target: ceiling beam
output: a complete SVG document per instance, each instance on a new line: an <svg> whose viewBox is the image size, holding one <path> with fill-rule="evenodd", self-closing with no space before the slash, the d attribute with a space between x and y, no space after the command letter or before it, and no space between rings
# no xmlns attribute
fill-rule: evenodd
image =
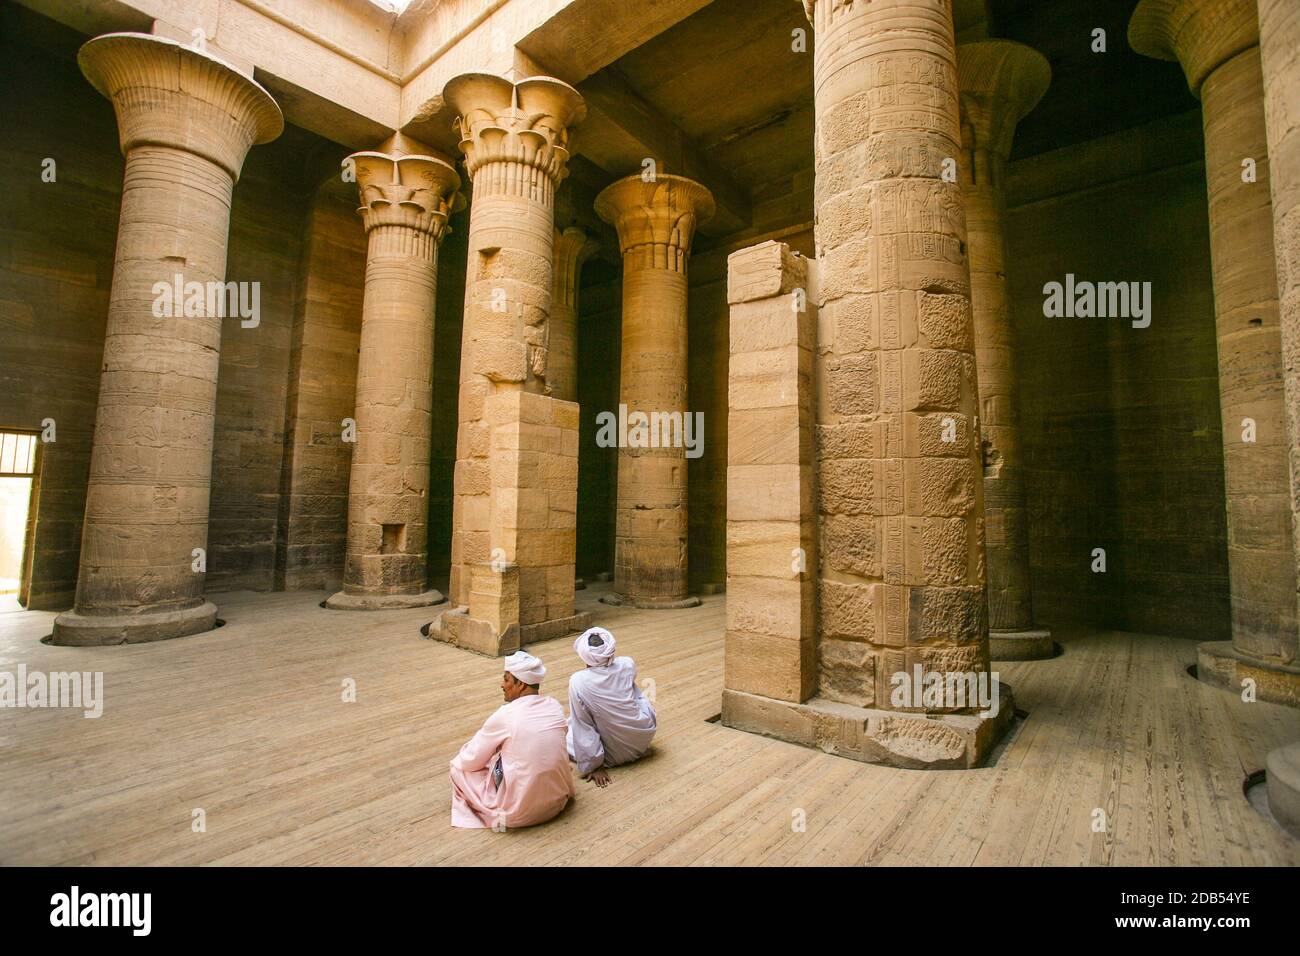
<svg viewBox="0 0 1300 956"><path fill-rule="evenodd" d="M574 133L572 148L615 179L643 171L644 159L654 159L657 172L686 176L702 184L713 193L718 210L712 220L699 224L699 230L706 235L724 235L748 227L752 214L748 193L711 161L701 148L677 126L638 94L615 68L606 68L577 86L587 102L588 118Z"/></svg>

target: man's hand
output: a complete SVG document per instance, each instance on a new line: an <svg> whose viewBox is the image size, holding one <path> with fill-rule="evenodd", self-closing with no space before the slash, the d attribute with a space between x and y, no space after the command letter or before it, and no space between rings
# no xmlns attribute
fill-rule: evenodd
<svg viewBox="0 0 1300 956"><path fill-rule="evenodd" d="M612 778L604 768L597 768L588 775L587 779L599 788L603 788L607 786L612 782Z"/></svg>

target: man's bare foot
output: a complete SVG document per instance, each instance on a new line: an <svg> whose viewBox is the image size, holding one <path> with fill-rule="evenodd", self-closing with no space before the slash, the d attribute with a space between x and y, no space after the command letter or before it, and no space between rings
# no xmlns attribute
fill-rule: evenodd
<svg viewBox="0 0 1300 956"><path fill-rule="evenodd" d="M587 779L599 788L603 788L607 786L612 782L612 778L604 768L598 768L588 775Z"/></svg>

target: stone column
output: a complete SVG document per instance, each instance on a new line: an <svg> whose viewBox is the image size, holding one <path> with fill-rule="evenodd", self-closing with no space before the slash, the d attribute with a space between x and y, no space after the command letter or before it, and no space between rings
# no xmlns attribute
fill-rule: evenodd
<svg viewBox="0 0 1300 956"><path fill-rule="evenodd" d="M347 158L355 170L368 245L355 403L355 435L350 472L347 541L342 590L325 602L332 609L377 609L433 605L445 600L441 592L427 586L427 529L432 417L433 343L438 249L458 200L460 179L451 165L432 156L358 152Z"/></svg>
<svg viewBox="0 0 1300 956"><path fill-rule="evenodd" d="M443 96L455 111L472 190L454 494L451 599L460 608L445 614L431 635L486 654L510 653L522 643L554 637L585 624L586 616L573 614L577 479L578 405L548 396L548 333L553 283L555 189L567 173L569 129L585 119L585 104L575 89L557 79L539 76L515 82L489 74L464 74L449 81Z"/></svg>
<svg viewBox="0 0 1300 956"><path fill-rule="evenodd" d="M860 760L909 767L973 767L983 760L1012 719L1010 693L989 670L979 447L972 431L978 403L965 223L959 185L943 178L944 161L958 157L960 131L954 31L949 0L883 0L851 4L836 0L804 0L815 31L816 186L815 203L818 261L809 284L817 306L815 426L798 439L811 445L817 495L807 506L818 527L816 693L799 703L734 684L729 660L723 722ZM794 321L787 321L784 343L765 367L788 378L797 356ZM757 610L787 626L786 641L795 640L802 602L786 601L784 612ZM806 695L787 643L786 691ZM733 353L732 403L745 381ZM729 538L729 576L742 541ZM743 630L773 634L757 620ZM728 614L728 648L737 622ZM934 696L935 681L954 690Z"/></svg>
<svg viewBox="0 0 1300 956"><path fill-rule="evenodd" d="M95 37L81 48L77 60L88 80L114 104L126 167L101 377L75 608L55 619L53 640L59 644L116 644L175 638L213 628L217 609L203 595L214 423L222 316L229 311L225 277L231 194L249 148L277 138L284 125L278 105L260 85L222 61L174 41L144 34L121 33Z"/></svg>
<svg viewBox="0 0 1300 956"><path fill-rule="evenodd" d="M1291 522L1293 554L1300 569L1300 7L1288 0L1259 0L1260 39L1274 230L1273 234L1280 300L1280 324L1289 461ZM1300 635L1294 634L1283 658L1294 672L1300 664ZM1300 671L1290 683L1290 692L1282 696L1285 701L1300 707ZM1293 753L1292 766L1300 764Z"/></svg>
<svg viewBox="0 0 1300 956"><path fill-rule="evenodd" d="M615 589L606 601L646 608L677 608L699 605L699 599L688 594L687 571L688 553L686 428L693 428L696 441L702 438L688 409L687 368L687 264L696 224L713 216L716 206L707 188L680 176L660 175L651 183L634 174L609 186L597 197L595 212L618 229L623 265L619 434L627 422L627 442L619 441L616 518Z"/></svg>
<svg viewBox="0 0 1300 956"><path fill-rule="evenodd" d="M1208 642L1197 649L1200 678L1236 688L1247 676L1255 681L1260 699L1297 701L1300 691L1300 668L1296 667L1297 625L1297 572L1291 526L1291 507L1277 276L1273 251L1273 218L1256 0L1141 0L1128 27L1130 45L1141 54L1180 62L1193 93L1202 101L1224 448L1232 627L1232 642ZM1243 174L1253 165L1254 179Z"/></svg>
<svg viewBox="0 0 1300 956"><path fill-rule="evenodd" d="M1027 46L1004 39L960 44L957 55L962 121L961 183L966 215L979 395L979 425L982 448L991 657L1001 660L1044 659L1055 653L1050 631L1034 626L1029 569L1028 528L1024 496L1024 461L1020 444L1016 363L1011 306L1006 274L1004 173L1016 125L1041 99L1051 80L1050 66L1043 56Z"/></svg>
<svg viewBox="0 0 1300 956"><path fill-rule="evenodd" d="M557 230L555 236L553 282L550 317L548 323L548 352L547 381L553 397L570 402L577 402L576 330L578 294L582 267L599 246L580 227L570 226L561 232Z"/></svg>

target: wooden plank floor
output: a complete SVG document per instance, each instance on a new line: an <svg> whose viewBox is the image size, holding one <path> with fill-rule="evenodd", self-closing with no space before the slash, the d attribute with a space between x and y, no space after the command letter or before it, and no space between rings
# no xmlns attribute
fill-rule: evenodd
<svg viewBox="0 0 1300 956"><path fill-rule="evenodd" d="M967 772L902 771L863 765L709 723L720 707L724 597L708 597L701 608L652 612L605 607L591 587L579 599L655 683L661 729L651 757L617 771L607 791L580 782L578 799L551 824L504 834L450 828L447 761L499 702L500 663L420 638L428 611L338 612L318 608L323 593L219 594L226 627L205 635L146 646L76 649L41 645L54 615L37 612L0 612L0 670L103 670L105 714L95 721L70 710L0 709L0 864L795 864L1300 865L1300 844L1255 813L1240 788L1271 747L1300 738L1300 713L1198 684L1183 672L1196 655L1194 642L1122 633L1062 633L1066 654L1052 661L997 665L1028 716L992 766ZM568 638L533 646L552 672L542 689L564 700L567 678L580 664ZM1106 811L1108 831L1092 832L1093 808ZM206 833L191 832L192 810L205 810ZM357 702L341 701L346 677L356 681Z"/></svg>

